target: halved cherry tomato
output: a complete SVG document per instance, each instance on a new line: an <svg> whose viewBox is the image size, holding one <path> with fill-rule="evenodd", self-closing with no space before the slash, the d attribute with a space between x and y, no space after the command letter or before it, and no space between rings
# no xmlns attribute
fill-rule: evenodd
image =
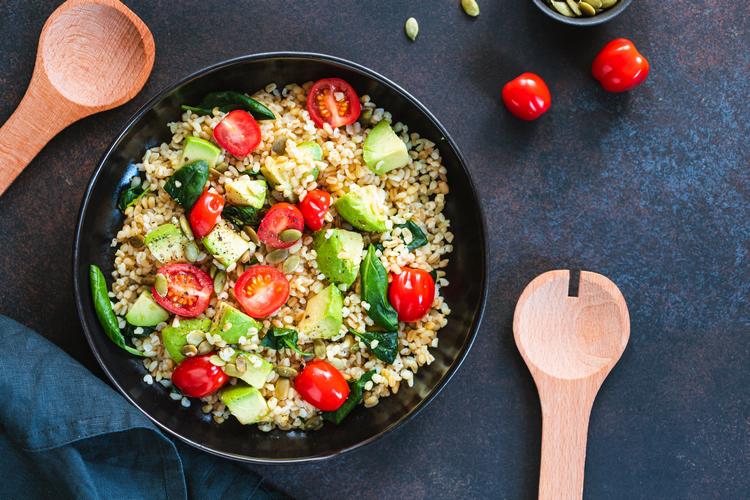
<svg viewBox="0 0 750 500"><path fill-rule="evenodd" d="M215 365L209 361L211 354L207 354L199 356L190 357L183 360L174 370L171 377L173 384L186 396L200 398L211 394L215 392L228 382L229 378L220 367Z"/></svg>
<svg viewBox="0 0 750 500"><path fill-rule="evenodd" d="M350 391L349 386L340 372L328 362L321 360L315 360L306 364L303 370L294 380L294 386L304 400L322 411L336 411L346 400Z"/></svg>
<svg viewBox="0 0 750 500"><path fill-rule="evenodd" d="M358 120L361 112L361 107L358 95L351 85L342 79L334 78L318 80L310 89L307 100L307 109L311 118L318 127L322 128L324 123L328 123L331 127L335 128L353 123Z"/></svg>
<svg viewBox="0 0 750 500"><path fill-rule="evenodd" d="M204 191L193 206L189 215L189 222L195 237L202 238L211 232L213 228L219 221L225 202L224 197L220 194L208 191Z"/></svg>
<svg viewBox="0 0 750 500"><path fill-rule="evenodd" d="M331 197L328 192L316 189L308 192L300 203L299 207L307 227L313 231L317 231L321 229L323 225L325 216L331 205Z"/></svg>
<svg viewBox="0 0 750 500"><path fill-rule="evenodd" d="M283 306L290 294L290 284L284 275L273 266L255 265L246 270L238 279L234 288L235 297L245 312L253 318L265 318Z"/></svg>
<svg viewBox="0 0 750 500"><path fill-rule="evenodd" d="M435 294L435 284L431 275L424 270L406 267L402 267L400 275L391 274L392 279L388 291L389 301L396 310L400 321L411 322L421 319L431 309Z"/></svg>
<svg viewBox="0 0 750 500"><path fill-rule="evenodd" d="M546 84L542 78L535 74L527 72L522 74L505 85L502 90L502 98L507 109L518 118L527 121L531 121L537 119L548 110L551 104L551 94Z"/></svg>
<svg viewBox="0 0 750 500"><path fill-rule="evenodd" d="M247 112L243 110L233 110L226 115L218 125L214 128L213 133L215 141L223 148L236 157L241 158L245 157L257 147L261 140L261 133L259 125L253 117Z"/></svg>
<svg viewBox="0 0 750 500"><path fill-rule="evenodd" d="M157 273L166 276L168 286L165 297L161 297L154 286L151 290L152 296L161 307L177 315L190 318L200 315L208 307L213 286L213 281L209 275L194 265L183 263L172 263L158 269Z"/></svg>
<svg viewBox="0 0 750 500"><path fill-rule="evenodd" d="M266 245L273 248L287 248L292 246L295 242L282 242L279 237L280 233L288 229L296 229L300 231L304 230L304 219L302 214L298 208L291 204L282 202L274 205L270 208L260 223L257 233L260 240Z"/></svg>

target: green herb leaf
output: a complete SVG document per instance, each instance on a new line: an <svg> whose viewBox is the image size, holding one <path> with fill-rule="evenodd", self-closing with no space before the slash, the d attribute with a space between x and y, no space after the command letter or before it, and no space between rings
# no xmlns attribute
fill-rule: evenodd
<svg viewBox="0 0 750 500"><path fill-rule="evenodd" d="M89 272L91 292L95 311L100 323L109 339L115 344L130 353L139 356L144 356L144 354L136 349L126 344L125 339L119 327L118 321L111 304L108 294L108 287L103 273L99 267L92 264Z"/></svg>
<svg viewBox="0 0 750 500"><path fill-rule="evenodd" d="M196 106L181 105L180 108L184 111L190 111L197 114L199 116L212 115L213 110Z"/></svg>
<svg viewBox="0 0 750 500"><path fill-rule="evenodd" d="M136 186L129 185L121 191L118 202L118 208L122 211L138 202L138 201L149 191L143 188L143 181Z"/></svg>
<svg viewBox="0 0 750 500"><path fill-rule="evenodd" d="M360 266L362 300L366 301L370 306L367 312L369 316L378 325L389 331L396 331L398 328L398 316L396 311L387 300L387 274L385 269L376 253L375 247L371 244L368 249L367 253Z"/></svg>
<svg viewBox="0 0 750 500"><path fill-rule="evenodd" d="M379 359L389 364L393 363L398 353L398 331L386 332L365 332L361 333L349 328L350 333L357 337L361 338L367 346L370 351ZM373 341L378 341L375 348L371 347Z"/></svg>
<svg viewBox="0 0 750 500"><path fill-rule="evenodd" d="M260 102L240 92L232 91L221 91L208 93L197 106L182 105L181 109L193 112L199 115L211 115L214 108L218 107L223 112L227 112L238 109L242 109L248 111L256 120L272 120L276 118L273 112Z"/></svg>
<svg viewBox="0 0 750 500"><path fill-rule="evenodd" d="M370 381L375 373L375 370L370 370L362 375L357 381L349 381L350 391L348 398L336 411L326 412L322 413L324 419L334 423L337 425L360 403L363 397L364 389L365 384Z"/></svg>
<svg viewBox="0 0 750 500"><path fill-rule="evenodd" d="M137 338L145 337L149 335L154 331L155 331L155 327L139 327L129 324L131 323L126 323L126 326L123 332L125 336L130 337L139 337ZM135 333L136 328L140 328L142 329L141 333Z"/></svg>
<svg viewBox="0 0 750 500"><path fill-rule="evenodd" d="M264 214L262 211L251 206L244 206L226 205L222 212L222 217L230 221L239 228L245 225L256 226L259 224Z"/></svg>
<svg viewBox="0 0 750 500"><path fill-rule="evenodd" d="M201 195L208 179L208 173L209 167L207 162L202 160L196 160L185 165L175 172L167 181L164 186L165 191L177 202L187 209L190 209Z"/></svg>
<svg viewBox="0 0 750 500"><path fill-rule="evenodd" d="M405 224L400 224L395 227L405 228L408 229L412 236L412 241L407 246L408 250L413 250L422 246L429 244L425 234L419 226L412 220L408 220Z"/></svg>
<svg viewBox="0 0 750 500"><path fill-rule="evenodd" d="M304 356L312 356L313 352L305 352L301 350L297 344L298 337L298 333L296 330L287 328L277 328L275 327L268 331L262 340L260 345L276 350L280 350L284 348L288 348Z"/></svg>

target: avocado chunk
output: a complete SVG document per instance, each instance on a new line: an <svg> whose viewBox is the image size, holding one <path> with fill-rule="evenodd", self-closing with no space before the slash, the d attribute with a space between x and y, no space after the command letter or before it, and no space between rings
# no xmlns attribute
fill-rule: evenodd
<svg viewBox="0 0 750 500"><path fill-rule="evenodd" d="M188 241L180 229L170 223L161 225L148 233L145 238L145 244L149 249L154 258L162 264L177 261L185 260L184 250L184 246Z"/></svg>
<svg viewBox="0 0 750 500"><path fill-rule="evenodd" d="M322 161L323 157L323 153L322 149L318 143L313 141L308 141L298 144L297 149L305 155L309 155L313 161Z"/></svg>
<svg viewBox="0 0 750 500"><path fill-rule="evenodd" d="M223 371L229 376L238 378L257 389L261 389L265 384L266 379L273 369L273 365L260 356L256 354L244 352L239 352L232 357L232 360L223 367ZM246 368L244 372L239 371L236 364L238 358L244 358Z"/></svg>
<svg viewBox="0 0 750 500"><path fill-rule="evenodd" d="M242 255L249 249L249 242L242 238L240 234L232 229L224 220L221 220L208 235L203 238L202 242L207 251L222 265L226 268L237 262Z"/></svg>
<svg viewBox="0 0 750 500"><path fill-rule="evenodd" d="M386 195L385 191L373 185L369 185L364 187L355 187L348 193L337 200L334 204L339 214L354 227L363 231L376 232L383 232L387 229L385 223L387 217L385 203Z"/></svg>
<svg viewBox="0 0 750 500"><path fill-rule="evenodd" d="M166 321L169 317L169 313L156 303L150 291L143 291L133 305L129 309L125 317L126 321L130 324L135 326L148 327L155 326L162 322Z"/></svg>
<svg viewBox="0 0 750 500"><path fill-rule="evenodd" d="M263 419L269 410L267 403L257 388L243 385L238 385L221 390L220 394L220 399L227 407L232 415L234 415L241 424L245 425L257 423Z"/></svg>
<svg viewBox="0 0 750 500"><path fill-rule="evenodd" d="M382 120L372 129L364 141L363 150L363 157L367 166L376 174L382 175L394 169L403 167L409 163L410 159L405 143L395 133L388 122Z"/></svg>
<svg viewBox="0 0 750 500"><path fill-rule="evenodd" d="M343 299L340 290L334 285L330 285L307 301L304 318L298 325L298 329L300 333L304 333L312 338L330 338L338 334L343 322L342 310L343 306Z"/></svg>
<svg viewBox="0 0 750 500"><path fill-rule="evenodd" d="M185 147L182 154L181 162L183 165L197 160L203 160L207 162L209 167L213 168L221 153L221 149L212 143L204 139L194 136L186 137L185 143Z"/></svg>
<svg viewBox="0 0 750 500"><path fill-rule="evenodd" d="M227 202L234 205L243 206L251 206L257 209L262 208L265 202L267 190L267 183L263 180L252 180L248 175L244 175L236 179L225 184L225 194Z"/></svg>
<svg viewBox="0 0 750 500"><path fill-rule="evenodd" d="M257 335L262 328L262 324L232 306L229 303L221 301L217 306L210 333L214 334L218 334L222 337L224 341L230 344L238 344L240 337L250 338ZM250 329L256 330L250 333Z"/></svg>
<svg viewBox="0 0 750 500"><path fill-rule="evenodd" d="M348 288L356 280L361 261L364 244L362 236L358 233L341 229L328 229L320 231L315 234L313 245L316 252L318 269L332 282L338 284L343 284Z"/></svg>
<svg viewBox="0 0 750 500"><path fill-rule="evenodd" d="M181 319L179 326L167 326L161 332L162 342L168 354L177 364L186 358L181 351L184 346L187 345L187 334L196 330L207 332L211 324L210 319Z"/></svg>
<svg viewBox="0 0 750 500"><path fill-rule="evenodd" d="M293 172L301 166L284 156L281 156L274 159L265 161L260 168L260 172L273 187L282 192L291 189L291 179L293 174L296 177L300 177L305 183L318 178L319 173L319 168L311 162L308 166L309 172L305 171L305 175L300 176L300 174Z"/></svg>

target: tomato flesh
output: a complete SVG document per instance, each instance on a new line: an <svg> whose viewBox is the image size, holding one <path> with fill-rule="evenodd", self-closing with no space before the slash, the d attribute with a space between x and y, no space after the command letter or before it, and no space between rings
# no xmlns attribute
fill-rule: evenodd
<svg viewBox="0 0 750 500"><path fill-rule="evenodd" d="M349 395L350 388L343 376L335 367L323 360L315 360L306 364L303 370L294 380L294 388L299 392L303 399L320 410L325 411L335 411L345 402Z"/></svg>
<svg viewBox="0 0 750 500"><path fill-rule="evenodd" d="M316 189L308 192L300 203L299 207L304 219L305 224L311 231L319 231L323 226L325 217L331 205L331 195L325 191Z"/></svg>
<svg viewBox="0 0 750 500"><path fill-rule="evenodd" d="M274 267L262 265L255 265L246 270L238 279L234 288L235 297L245 312L253 318L265 318L283 306L290 294L290 285L284 274Z"/></svg>
<svg viewBox="0 0 750 500"><path fill-rule="evenodd" d="M307 101L307 109L313 122L320 128L326 123L335 128L351 124L358 120L361 112L361 107L358 95L351 85L342 79L334 78L317 80L309 91Z"/></svg>
<svg viewBox="0 0 750 500"><path fill-rule="evenodd" d="M168 311L177 315L190 318L198 316L205 311L209 304L211 293L213 289L213 281L209 275L194 265L182 263L167 264L156 271L167 278L167 294L162 297L153 286L151 290L152 296L159 305Z"/></svg>
<svg viewBox="0 0 750 500"><path fill-rule="evenodd" d="M424 270L405 267L402 266L400 275L391 274L392 279L388 291L389 301L396 310L400 321L409 322L417 321L423 318L431 308L435 294L435 284L431 275Z"/></svg>
<svg viewBox="0 0 750 500"><path fill-rule="evenodd" d="M213 364L209 361L211 354L207 354L199 356L191 357L185 359L174 369L171 379L174 385L186 396L200 398L211 394L215 392L228 382L229 378L220 367Z"/></svg>
<svg viewBox="0 0 750 500"><path fill-rule="evenodd" d="M189 222L195 237L202 238L210 233L219 220L225 203L224 197L220 194L208 191L204 191L193 206L189 215Z"/></svg>
<svg viewBox="0 0 750 500"><path fill-rule="evenodd" d="M506 107L513 115L522 120L529 121L535 120L545 113L549 108L551 104L551 94L546 84L542 78L535 74L526 72L522 74L515 79L507 83L502 90L502 98Z"/></svg>
<svg viewBox="0 0 750 500"><path fill-rule="evenodd" d="M257 147L261 140L261 133L259 125L253 117L247 112L243 110L233 110L226 115L218 125L214 128L213 133L215 141L224 149L236 157L241 158L245 157Z"/></svg>
<svg viewBox="0 0 750 500"><path fill-rule="evenodd" d="M298 208L291 204L282 202L274 205L267 212L260 224L257 233L260 240L266 245L273 248L287 248L292 246L295 242L284 242L279 238L280 233L288 229L295 229L301 231L304 229L304 219L302 214Z"/></svg>

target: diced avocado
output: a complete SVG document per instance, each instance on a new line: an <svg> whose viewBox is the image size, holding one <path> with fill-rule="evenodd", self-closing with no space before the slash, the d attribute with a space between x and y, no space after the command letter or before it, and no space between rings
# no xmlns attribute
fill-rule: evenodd
<svg viewBox="0 0 750 500"><path fill-rule="evenodd" d="M196 330L207 332L211 324L210 319L181 319L179 326L167 326L161 332L162 342L168 354L177 364L186 358L181 352L182 348L187 344L186 334Z"/></svg>
<svg viewBox="0 0 750 500"><path fill-rule="evenodd" d="M410 159L405 143L395 133L388 122L382 120L372 129L364 141L363 150L363 157L367 166L376 174L381 175L386 173L394 169L403 167L409 163Z"/></svg>
<svg viewBox="0 0 750 500"><path fill-rule="evenodd" d="M257 388L243 385L237 385L220 391L220 399L227 407L232 415L236 417L241 424L245 425L257 423L263 419L269 410L267 403Z"/></svg>
<svg viewBox="0 0 750 500"><path fill-rule="evenodd" d="M263 208L265 201L267 190L267 183L263 180L252 180L248 175L243 175L236 180L225 183L225 194L227 202L234 205L245 206L251 206L257 209Z"/></svg>
<svg viewBox="0 0 750 500"><path fill-rule="evenodd" d="M128 323L135 326L148 327L155 326L162 322L166 321L169 317L169 313L156 303L150 291L143 291L136 301L129 309L125 318Z"/></svg>
<svg viewBox="0 0 750 500"><path fill-rule="evenodd" d="M184 246L188 241L180 229L171 223L167 223L160 226L148 233L145 238L145 243L156 260L163 264L176 261L181 261L185 259L184 250Z"/></svg>
<svg viewBox="0 0 750 500"><path fill-rule="evenodd" d="M347 288L356 280L361 261L364 244L362 236L358 233L341 229L328 229L317 232L314 239L314 248L317 254L317 261L318 269L333 283L346 285Z"/></svg>
<svg viewBox="0 0 750 500"><path fill-rule="evenodd" d="M336 285L330 285L307 301L304 318L298 325L299 332L306 334L312 338L330 338L338 334L343 322L342 312L343 304L343 299L340 291Z"/></svg>
<svg viewBox="0 0 750 500"><path fill-rule="evenodd" d="M317 161L322 161L323 157L323 153L322 149L318 143L313 141L308 141L298 144L296 148L304 154L309 154L312 160Z"/></svg>
<svg viewBox="0 0 750 500"><path fill-rule="evenodd" d="M260 169L261 173L273 187L280 191L291 189L291 184L290 180L292 173L291 169L300 167L295 163L289 162L288 158L282 156L274 159L274 161L268 161L263 163ZM319 168L311 163L309 174L302 180L308 182L318 177L319 173Z"/></svg>
<svg viewBox="0 0 750 500"><path fill-rule="evenodd" d="M207 162L210 167L214 167L218 158L221 153L221 149L212 143L196 136L191 136L186 138L181 162L183 165L197 160L203 160Z"/></svg>
<svg viewBox="0 0 750 500"><path fill-rule="evenodd" d="M222 265L227 268L238 260L249 248L249 244L239 233L235 231L222 219L208 235L203 238L202 242L207 251Z"/></svg>
<svg viewBox="0 0 750 500"><path fill-rule="evenodd" d="M222 370L229 376L238 378L256 388L261 389L265 384L266 379L273 369L273 365L260 356L256 354L244 352L239 352L232 357L231 362L226 364ZM237 358L244 358L246 368L244 372L240 373L237 369Z"/></svg>
<svg viewBox="0 0 750 500"><path fill-rule="evenodd" d="M257 331L253 332L256 336L258 331L262 328L262 324L232 306L226 302L220 302L217 306L211 328L211 333L220 335L228 344L237 344L241 336L249 338L254 335L248 332L252 327Z"/></svg>
<svg viewBox="0 0 750 500"><path fill-rule="evenodd" d="M368 185L364 187L355 187L348 193L337 200L334 205L339 214L354 227L363 231L378 232L383 232L387 229L385 224L387 216L385 206L386 195L385 191L373 185Z"/></svg>

